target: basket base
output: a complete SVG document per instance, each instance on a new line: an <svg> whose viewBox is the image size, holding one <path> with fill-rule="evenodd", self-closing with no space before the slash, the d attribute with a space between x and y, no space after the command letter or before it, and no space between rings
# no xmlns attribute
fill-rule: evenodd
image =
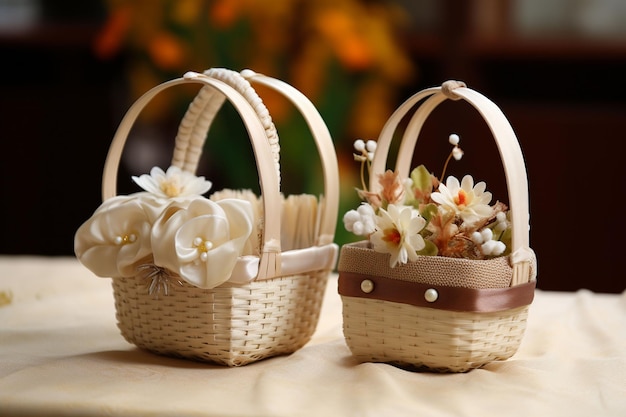
<svg viewBox="0 0 626 417"><path fill-rule="evenodd" d="M507 359L514 355L520 345L526 326L529 305L504 311L489 313L476 313L458 312L419 307L387 301L342 296L343 306L344 335L348 346L356 359L361 362L383 362L417 370L425 370L437 372L465 372L482 366L490 362Z"/></svg>
<svg viewBox="0 0 626 417"><path fill-rule="evenodd" d="M169 285L168 295L158 294L150 295L148 289L150 283L139 277L113 279L113 286L118 326L125 339L136 346L159 354L230 366L239 366L277 355L293 353L309 341L317 325L329 271L322 271L310 274L275 278L242 285L223 285L210 290L197 288L184 282Z"/></svg>

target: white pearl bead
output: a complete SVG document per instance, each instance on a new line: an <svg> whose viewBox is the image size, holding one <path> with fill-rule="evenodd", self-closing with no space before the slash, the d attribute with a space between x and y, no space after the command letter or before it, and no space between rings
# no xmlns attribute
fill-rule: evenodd
<svg viewBox="0 0 626 417"><path fill-rule="evenodd" d="M200 259L204 262L206 262L208 258L208 254L206 252L202 252L200 255Z"/></svg>
<svg viewBox="0 0 626 417"><path fill-rule="evenodd" d="M194 238L193 242L194 246L198 246L202 244L202 238L198 237Z"/></svg>
<svg viewBox="0 0 626 417"><path fill-rule="evenodd" d="M120 236L116 236L114 240L114 243L117 245L121 245L123 241L123 238Z"/></svg>
<svg viewBox="0 0 626 417"><path fill-rule="evenodd" d="M367 279L361 282L361 290L365 293L370 293L372 292L374 288L374 284L371 280Z"/></svg>
<svg viewBox="0 0 626 417"><path fill-rule="evenodd" d="M364 151L366 146L364 141L361 139L356 139L353 145L356 151L360 152Z"/></svg>
<svg viewBox="0 0 626 417"><path fill-rule="evenodd" d="M424 296L425 300L429 302L433 302L437 300L438 298L438 294L437 290L431 288L425 291Z"/></svg>

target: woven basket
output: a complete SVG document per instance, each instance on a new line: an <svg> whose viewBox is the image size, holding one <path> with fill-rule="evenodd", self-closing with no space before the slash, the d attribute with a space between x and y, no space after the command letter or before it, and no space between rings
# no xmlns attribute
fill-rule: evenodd
<svg viewBox="0 0 626 417"><path fill-rule="evenodd" d="M522 153L512 128L499 108L486 97L458 82L446 82L443 86L424 90L411 97L396 110L382 130L372 165L369 190L377 190L379 186L375 180L384 169L393 135L404 116L417 105L417 109L408 123L400 145L396 166L401 178L407 178L417 138L427 117L442 101L463 99L475 107L489 126L498 146L505 171L510 204L512 231L512 255L485 260L458 259L439 256L420 256L417 261L390 268L389 255L374 251L366 241L343 245L339 258L339 290L343 304L344 335L351 352L359 361L386 362L419 369L442 372L464 372L484 365L492 361L510 358L517 351L525 330L528 310L534 295L536 268L535 256L529 245L528 222L529 218L527 179Z"/></svg>
<svg viewBox="0 0 626 417"><path fill-rule="evenodd" d="M132 126L142 108L164 89L183 84L204 84L189 107L179 127L172 164L188 172L195 172L211 123L225 99L229 100L241 116L248 131L257 164L262 196L259 200L261 232L258 256L246 255L239 258L228 281L213 288L200 288L174 276L170 278L165 294L154 294L149 290L151 278L139 269L134 276L112 277L118 326L126 339L137 346L161 354L233 366L239 366L273 356L292 353L308 342L316 327L328 276L336 262L338 247L333 243L338 207L338 172L336 156L329 133L319 114L309 100L287 83L246 70L240 73L224 69L211 69L204 74L188 73L182 78L166 82L147 92L133 104L122 121L111 144L105 166L102 187L104 200L116 196L117 171L124 144ZM286 203L279 189L278 136L267 110L250 83L260 83L285 95L303 115L316 142L322 164L325 190L317 208L317 226L315 242L311 246L281 250L281 211Z"/></svg>

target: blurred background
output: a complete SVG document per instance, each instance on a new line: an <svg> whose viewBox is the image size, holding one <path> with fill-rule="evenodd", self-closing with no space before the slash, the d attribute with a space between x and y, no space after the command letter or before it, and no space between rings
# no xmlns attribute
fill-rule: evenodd
<svg viewBox="0 0 626 417"><path fill-rule="evenodd" d="M622 263L626 231L622 202L625 189L624 152L626 45L626 2L619 0L389 0L134 0L0 0L0 199L0 254L17 255L73 256L73 234L101 202L100 191L102 169L110 141L127 108L147 89L192 70L199 71L212 67L247 68L282 79L304 92L320 110L333 136L340 163L342 198L340 215L359 204L354 188L359 185L357 163L352 160L352 144L356 138L375 139L387 118L399 104L418 91L450 79L462 80L494 101L513 125L525 156L530 184L531 242L539 261L538 287L547 290L574 290L585 288L600 292L622 292L626 287ZM449 150L447 135L458 132L465 157L451 165L447 173L486 181L495 198L508 202L502 168L488 129L473 109L461 102L446 102L428 119L413 159L439 173ZM142 115L126 148L119 176L118 193L133 192L130 176L147 172L154 164L167 168L176 127L195 91L182 89L159 96ZM214 181L214 188L259 188L256 171L244 130L235 112L226 104L212 128L199 172ZM301 118L278 95L259 90L272 115L282 140L283 190L287 193L321 193L317 154ZM337 243L356 240L338 224Z"/></svg>

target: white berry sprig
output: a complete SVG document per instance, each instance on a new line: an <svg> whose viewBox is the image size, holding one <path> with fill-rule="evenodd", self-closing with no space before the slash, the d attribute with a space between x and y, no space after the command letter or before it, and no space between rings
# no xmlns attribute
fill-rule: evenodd
<svg viewBox="0 0 626 417"><path fill-rule="evenodd" d="M454 145L452 150L445 161L441 176L440 177L440 181L445 181L444 177L449 161L453 158L458 161L462 158L464 152L458 145L460 140L459 135L453 133L449 135L449 139L448 140L451 145Z"/></svg>
<svg viewBox="0 0 626 417"><path fill-rule="evenodd" d="M371 171L371 163L373 159L376 150L377 144L374 140L369 140L365 141L361 139L357 139L354 143L354 149L358 152L353 154L355 160L361 163L360 174L362 187L363 190L367 190L367 186L365 180L365 168L367 165L368 173L368 177Z"/></svg>

